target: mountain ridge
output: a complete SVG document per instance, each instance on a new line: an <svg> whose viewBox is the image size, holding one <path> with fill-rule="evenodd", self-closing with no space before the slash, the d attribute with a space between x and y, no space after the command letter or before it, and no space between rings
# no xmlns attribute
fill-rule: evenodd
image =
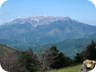
<svg viewBox="0 0 96 72"><path fill-rule="evenodd" d="M1 43L5 44L4 43L10 46L11 47L20 49L21 48L23 50L29 48L29 47L34 48L41 45L47 45L45 44L55 43L55 44L60 45L60 44L59 42L61 42L67 40L72 40L72 42L76 40L76 41L80 41L75 39L85 39L91 37L91 38L94 37L95 39L96 31L96 26L92 26L78 21L70 18L71 17L52 17L48 16L48 17L41 16L39 17L34 17L22 18L16 19L10 22L0 26L0 41L1 39L0 43L3 44ZM74 45L74 47L79 47ZM71 43L71 41L68 42ZM57 44L57 43L59 43L59 44ZM65 46L61 46L63 47ZM62 49L61 47L60 49ZM62 44L61 45L64 45Z"/></svg>
<svg viewBox="0 0 96 72"><path fill-rule="evenodd" d="M12 24L16 24L17 23L22 24L27 23L33 24L34 28L35 27L39 25L48 24L54 22L58 20L71 20L71 18L69 17L59 17L45 16L35 16L37 17L32 17L22 18L18 18L11 21L11 25ZM10 22L8 23L6 24L10 24ZM32 22L33 22L34 23L32 23ZM38 24L38 22L39 22L39 23Z"/></svg>
<svg viewBox="0 0 96 72"><path fill-rule="evenodd" d="M26 18L16 19L12 21L11 22L0 26L0 39L10 39L22 41L23 40L24 41L32 40L34 41L38 40L39 41L46 39L52 40L50 39L52 39L56 41L57 40L59 42L58 40L60 39L61 40L69 39L72 38L70 39L76 38L74 39L80 38L87 37L92 34L95 34L96 32L96 26L94 26L88 25L72 19L68 17L55 17L47 16L49 17L45 16L47 17L43 16L39 16L37 17L32 17ZM37 21L38 18L38 22L34 22L35 19ZM31 38L32 36L33 38L33 39ZM20 40L21 38L22 40ZM35 40L33 40L34 38Z"/></svg>

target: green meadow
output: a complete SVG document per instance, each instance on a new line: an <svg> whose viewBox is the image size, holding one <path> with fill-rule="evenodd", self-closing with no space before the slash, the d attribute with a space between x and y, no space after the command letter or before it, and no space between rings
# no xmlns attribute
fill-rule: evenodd
<svg viewBox="0 0 96 72"><path fill-rule="evenodd" d="M57 70L53 70L49 72L80 72L81 65L76 65L78 66L75 66L64 68Z"/></svg>

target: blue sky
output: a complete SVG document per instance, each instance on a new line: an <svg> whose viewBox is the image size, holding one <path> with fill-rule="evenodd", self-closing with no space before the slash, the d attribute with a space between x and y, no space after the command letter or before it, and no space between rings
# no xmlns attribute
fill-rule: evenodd
<svg viewBox="0 0 96 72"><path fill-rule="evenodd" d="M8 1L4 3L0 9L0 24L2 24L10 21L14 19L24 17L39 16L60 16L65 17L67 16L72 18L73 19L79 20L79 21L93 25L96 25L96 9L95 7L90 1L86 0L8 0Z"/></svg>

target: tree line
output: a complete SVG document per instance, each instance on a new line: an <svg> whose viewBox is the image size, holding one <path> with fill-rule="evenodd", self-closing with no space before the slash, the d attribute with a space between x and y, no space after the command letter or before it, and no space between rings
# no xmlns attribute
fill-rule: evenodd
<svg viewBox="0 0 96 72"><path fill-rule="evenodd" d="M29 50L23 51L15 51L11 53L11 52L4 53L3 55L0 55L0 61L2 65L2 67L6 70L8 70L8 72L44 72L49 71L53 69L58 69L69 66L75 65L83 62L83 60L88 59L96 60L96 43L92 41L92 43L90 44L79 53L76 54L74 58L75 59L72 59L68 57L63 53L59 51L55 45L45 50L40 54L38 55L33 52L31 48Z"/></svg>

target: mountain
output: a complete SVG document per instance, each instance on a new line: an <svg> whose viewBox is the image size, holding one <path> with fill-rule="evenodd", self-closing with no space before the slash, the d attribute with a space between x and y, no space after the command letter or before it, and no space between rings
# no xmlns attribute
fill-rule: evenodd
<svg viewBox="0 0 96 72"><path fill-rule="evenodd" d="M34 48L38 46L41 46L49 44L54 43L58 45L61 50L62 48L63 47L64 47L64 50L66 46L64 46L62 45L66 44L67 45L65 42L67 42L67 40L70 40L71 40L70 42L68 41L68 43L69 44L71 48L73 48L71 43L72 42L76 40L78 43L79 39L89 39L89 37L91 41L92 36L94 40L96 33L96 26L92 26L78 21L70 18L71 17L60 17L44 16L37 16L37 17L21 18L16 19L8 23L4 24L0 26L0 42L1 44L5 44L11 47L16 48L23 50L24 50L30 47ZM64 44L62 44L63 42ZM77 45L76 47L78 47ZM75 44L74 45L75 47Z"/></svg>
<svg viewBox="0 0 96 72"><path fill-rule="evenodd" d="M14 40L17 41L26 42L41 43L41 44L44 43L46 44L51 42L55 43L53 42L57 42L67 39L73 39L84 38L88 37L88 36L96 33L96 26L92 26L79 22L68 17L49 17L41 16L39 17L35 17L25 18L21 18L14 20L13 21L6 24L0 26L0 39Z"/></svg>

